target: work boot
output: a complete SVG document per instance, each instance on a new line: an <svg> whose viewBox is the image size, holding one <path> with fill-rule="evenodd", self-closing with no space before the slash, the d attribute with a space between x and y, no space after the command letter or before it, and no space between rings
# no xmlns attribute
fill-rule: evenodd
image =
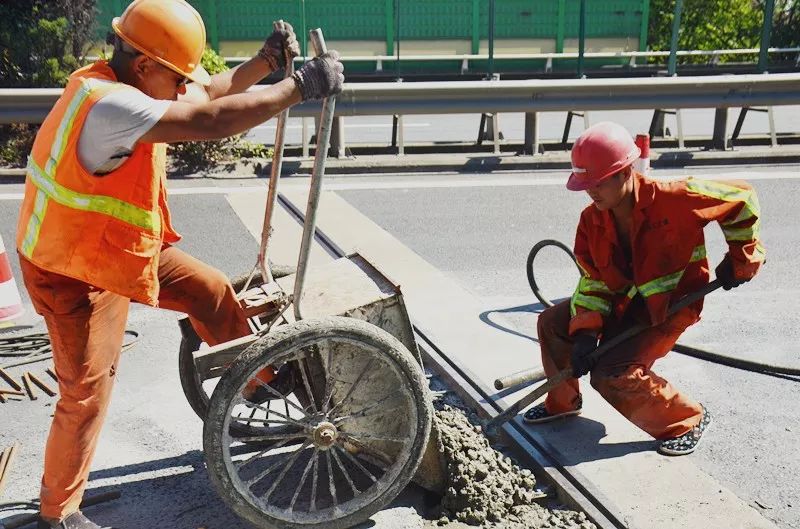
<svg viewBox="0 0 800 529"><path fill-rule="evenodd" d="M696 448L701 439L704 432L711 421L711 416L704 406L703 411L702 418L699 424L686 433L678 437L662 441L658 448L658 452L665 455L674 456L686 455L692 453Z"/></svg>
<svg viewBox="0 0 800 529"><path fill-rule="evenodd" d="M109 527L102 527L94 523L84 516L80 511L76 511L59 522L49 522L41 518L38 519L37 529L114 529Z"/></svg>
<svg viewBox="0 0 800 529"><path fill-rule="evenodd" d="M290 394L294 391L295 383L294 370L292 366L286 364L279 369L272 381L267 384L274 390L281 395L286 396ZM246 400L255 404L261 404L269 400L277 399L278 397L260 384L250 391L245 391L243 394Z"/></svg>
<svg viewBox="0 0 800 529"><path fill-rule="evenodd" d="M547 411L543 402L529 409L523 416L523 421L528 424L540 424L571 416L580 415L582 408L582 397L578 396L575 409L570 411L552 414Z"/></svg>

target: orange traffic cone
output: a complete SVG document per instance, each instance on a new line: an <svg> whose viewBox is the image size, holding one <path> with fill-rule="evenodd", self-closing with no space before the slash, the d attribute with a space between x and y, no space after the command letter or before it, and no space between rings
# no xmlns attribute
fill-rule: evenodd
<svg viewBox="0 0 800 529"><path fill-rule="evenodd" d="M24 312L20 295L17 285L12 275L11 269L7 254L1 236L0 239L0 327L3 327L5 322L9 322L21 316Z"/></svg>

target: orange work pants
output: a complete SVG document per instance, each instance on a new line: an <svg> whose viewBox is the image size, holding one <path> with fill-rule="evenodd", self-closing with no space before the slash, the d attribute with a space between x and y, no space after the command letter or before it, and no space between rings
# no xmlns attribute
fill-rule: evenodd
<svg viewBox="0 0 800 529"><path fill-rule="evenodd" d="M56 406L45 452L44 474L41 487L41 516L50 519L62 519L78 509L87 483L90 467L109 402L123 340L130 300L74 279L42 270L20 256L23 279L36 311L43 316L51 339L55 369L59 380L60 397ZM201 338L212 345L250 334L249 327L228 279L218 270L173 247L166 246L161 252L158 274L161 288L159 299L159 307L187 313Z"/></svg>
<svg viewBox="0 0 800 529"><path fill-rule="evenodd" d="M682 394L667 381L651 371L654 362L668 353L684 330L694 319L688 321L686 315L680 312L662 324L649 328L605 353L591 372L591 384L613 407L634 424L658 440L684 435L700 422L702 415L702 406ZM538 332L541 348L543 366L548 377L571 365L571 355L573 340L568 333L570 314L569 302L563 302L544 311L538 318ZM580 396L578 379L570 378L548 392L545 402L546 411L553 414L574 410ZM622 332L636 321L627 316L616 325L611 325L602 339L606 340Z"/></svg>

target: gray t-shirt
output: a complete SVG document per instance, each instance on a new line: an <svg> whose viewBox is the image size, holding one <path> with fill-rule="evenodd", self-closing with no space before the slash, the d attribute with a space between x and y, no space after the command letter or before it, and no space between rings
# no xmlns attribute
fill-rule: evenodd
<svg viewBox="0 0 800 529"><path fill-rule="evenodd" d="M129 89L115 90L98 100L89 111L78 141L78 154L79 160L87 171L94 174L106 174L120 167L130 156L137 141L159 121L172 101L154 99L132 87Z"/></svg>

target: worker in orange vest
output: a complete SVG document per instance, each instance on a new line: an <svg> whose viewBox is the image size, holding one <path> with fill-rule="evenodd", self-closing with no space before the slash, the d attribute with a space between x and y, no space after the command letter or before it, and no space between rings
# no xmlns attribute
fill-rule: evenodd
<svg viewBox="0 0 800 529"><path fill-rule="evenodd" d="M651 371L654 362L668 353L686 328L700 320L702 300L668 317L666 310L680 298L703 287L710 280L703 229L711 220L720 223L729 250L715 271L726 291L754 278L765 258L765 251L759 240L759 203L754 190L742 181L721 182L691 178L675 181L654 181L631 169L640 152L628 131L616 123L604 122L588 128L575 142L571 155L573 169L566 186L571 191L586 191L593 202L581 212L574 249L582 275L571 299L544 311L537 319L543 366L549 378L571 365L574 377L551 389L544 402L533 407L524 414L524 422L538 424L581 413L582 402L578 379L591 372L591 385L620 413L660 442L658 452L667 455L681 455L693 452L710 420L710 412ZM587 357L599 344L642 322L651 327L607 352L594 363Z"/></svg>
<svg viewBox="0 0 800 529"><path fill-rule="evenodd" d="M78 510L109 400L121 347L130 300L188 314L200 337L211 346L251 333L229 280L220 272L172 246L180 237L172 227L165 186L166 143L192 140L215 140L244 132L303 100L324 98L341 91L344 76L336 51L331 51L301 66L293 76L265 89L245 92L250 86L283 67L300 52L292 27L280 20L256 56L232 70L211 76L199 64L207 39L200 14L184 0L136 0L112 23L114 51L110 61L102 60L76 71L37 134L29 161L16 241L24 280L35 309L43 316L50 335L60 393L47 443L41 490L40 529L98 529Z"/></svg>

